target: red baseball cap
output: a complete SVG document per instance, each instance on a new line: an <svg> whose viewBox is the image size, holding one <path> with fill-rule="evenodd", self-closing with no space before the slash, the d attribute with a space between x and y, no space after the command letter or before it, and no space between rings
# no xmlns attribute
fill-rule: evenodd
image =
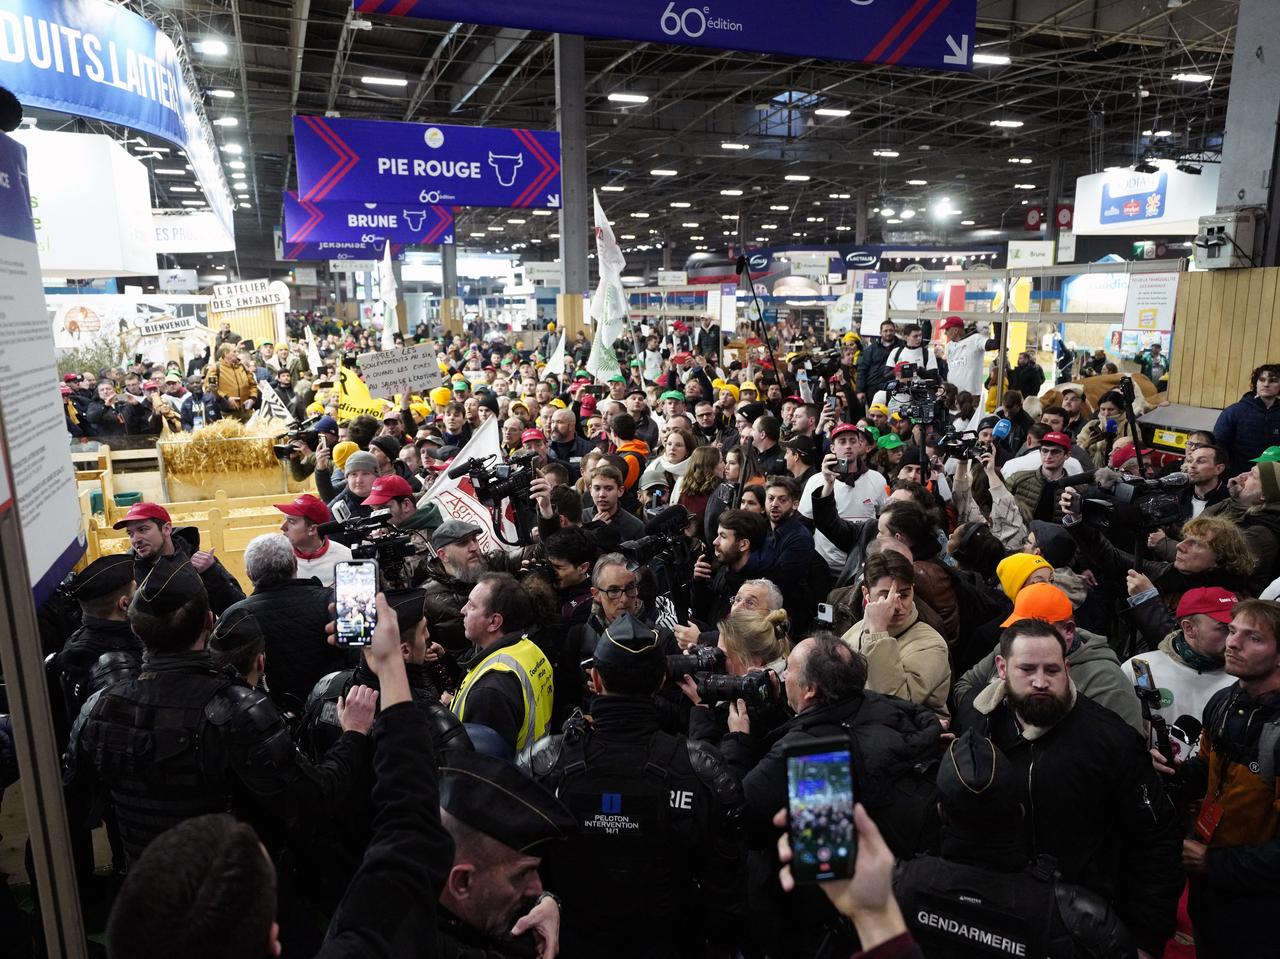
<svg viewBox="0 0 1280 959"><path fill-rule="evenodd" d="M805 401L804 401L802 397L793 394L783 398L783 402L792 402L803 405Z"/></svg>
<svg viewBox="0 0 1280 959"><path fill-rule="evenodd" d="M1221 623L1227 624L1231 621L1234 607L1237 602L1237 596L1229 591L1219 587L1204 587L1189 590L1184 593L1178 602L1176 614L1179 619L1197 614L1204 614Z"/></svg>
<svg viewBox="0 0 1280 959"><path fill-rule="evenodd" d="M858 434L866 437L866 431L855 424L849 423L841 423L829 432L829 437L832 441L839 436L851 433Z"/></svg>
<svg viewBox="0 0 1280 959"><path fill-rule="evenodd" d="M939 329L943 331L954 328L964 328L964 322L960 317L952 315L944 319L939 326Z"/></svg>
<svg viewBox="0 0 1280 959"><path fill-rule="evenodd" d="M1118 469L1123 463L1136 456L1135 447L1132 441L1121 445L1115 448L1110 456L1108 465L1113 469ZM1145 448L1141 451L1143 456L1149 456L1153 453L1153 449Z"/></svg>
<svg viewBox="0 0 1280 959"><path fill-rule="evenodd" d="M1042 444L1052 444L1060 447L1069 452L1073 446L1073 441L1071 436L1064 432L1056 431L1051 431L1045 435L1042 440Z"/></svg>
<svg viewBox="0 0 1280 959"><path fill-rule="evenodd" d="M377 506L382 505L393 499L413 496L413 490L405 479L398 475L393 474L387 476L379 477L374 483L370 494L361 504L368 506Z"/></svg>
<svg viewBox="0 0 1280 959"><path fill-rule="evenodd" d="M276 504L275 508L288 515L305 518L317 525L330 522L332 518L329 510L324 501L312 494L302 493L292 503Z"/></svg>
<svg viewBox="0 0 1280 959"><path fill-rule="evenodd" d="M580 411L582 415L587 416L594 415L597 411L597 401L595 396L588 394L581 399L580 404Z"/></svg>
<svg viewBox="0 0 1280 959"><path fill-rule="evenodd" d="M113 525L113 529L122 529L130 522L149 520L153 520L159 523L172 523L171 518L167 511L159 504L148 502L142 502L132 505L125 516Z"/></svg>
<svg viewBox="0 0 1280 959"><path fill-rule="evenodd" d="M894 365L893 370L893 374L896 375L906 366L911 365L910 361L900 361Z"/></svg>
<svg viewBox="0 0 1280 959"><path fill-rule="evenodd" d="M526 443L532 441L546 441L546 437L542 430L536 428L532 428L524 431L521 435L521 442Z"/></svg>

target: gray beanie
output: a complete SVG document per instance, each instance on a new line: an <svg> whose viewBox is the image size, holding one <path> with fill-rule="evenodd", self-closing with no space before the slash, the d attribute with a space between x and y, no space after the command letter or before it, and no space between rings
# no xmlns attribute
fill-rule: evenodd
<svg viewBox="0 0 1280 959"><path fill-rule="evenodd" d="M378 472L378 466L377 461L373 454L365 451L358 451L348 456L344 466L344 474L348 475L356 471L363 470L371 473L376 476Z"/></svg>

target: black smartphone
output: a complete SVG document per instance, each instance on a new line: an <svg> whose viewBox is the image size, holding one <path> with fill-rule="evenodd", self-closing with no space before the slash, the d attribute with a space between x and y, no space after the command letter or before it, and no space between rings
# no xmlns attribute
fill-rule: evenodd
<svg viewBox="0 0 1280 959"><path fill-rule="evenodd" d="M784 753L787 771L789 836L792 853L791 870L796 883L811 883L847 879L852 876L856 857L856 832L853 812L856 796L852 767L850 742L847 737L829 737L790 747Z"/></svg>
<svg viewBox="0 0 1280 959"><path fill-rule="evenodd" d="M377 621L376 595L379 587L379 571L377 561L370 559L339 562L335 568L335 601L337 616L336 643L341 646L370 646Z"/></svg>
<svg viewBox="0 0 1280 959"><path fill-rule="evenodd" d="M1135 678L1135 685L1149 691L1156 691L1157 688L1148 663L1142 659L1135 659L1131 662Z"/></svg>

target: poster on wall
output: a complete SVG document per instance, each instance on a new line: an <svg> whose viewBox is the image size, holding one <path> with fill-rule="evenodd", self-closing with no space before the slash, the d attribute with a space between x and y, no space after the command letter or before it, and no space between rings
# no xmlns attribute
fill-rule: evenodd
<svg viewBox="0 0 1280 959"><path fill-rule="evenodd" d="M55 349L63 350L91 348L104 343L110 355L119 363L139 351L152 360L164 359L169 345L177 343L184 358L193 358L203 353L213 335L208 325L208 297L177 294L161 295L95 295L57 294L44 297Z"/></svg>
<svg viewBox="0 0 1280 959"><path fill-rule="evenodd" d="M866 274L863 282L861 323L859 332L864 336L879 336L881 325L886 321L889 304L888 273L873 272Z"/></svg>
<svg viewBox="0 0 1280 959"><path fill-rule="evenodd" d="M1130 277L1122 326L1124 330L1145 331L1149 332L1172 330L1176 303L1179 273L1134 274Z"/></svg>
<svg viewBox="0 0 1280 959"><path fill-rule="evenodd" d="M6 426L7 458L13 468L13 491L22 527L26 564L37 605L47 599L86 549L75 479L60 395L55 353L49 327L39 321L44 300L35 231L27 188L27 165L22 147L14 140L0 133L0 412Z"/></svg>

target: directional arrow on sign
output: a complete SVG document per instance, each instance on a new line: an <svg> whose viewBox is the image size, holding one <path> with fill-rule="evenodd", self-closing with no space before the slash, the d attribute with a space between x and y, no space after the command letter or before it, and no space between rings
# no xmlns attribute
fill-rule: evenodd
<svg viewBox="0 0 1280 959"><path fill-rule="evenodd" d="M558 208L560 205L560 194L547 194L547 202L549 207L554 208Z"/></svg>
<svg viewBox="0 0 1280 959"><path fill-rule="evenodd" d="M951 35L947 35L945 39L948 46L952 52L948 55L944 55L942 59L945 64L964 66L968 64L969 38L967 34L961 36L959 44Z"/></svg>

